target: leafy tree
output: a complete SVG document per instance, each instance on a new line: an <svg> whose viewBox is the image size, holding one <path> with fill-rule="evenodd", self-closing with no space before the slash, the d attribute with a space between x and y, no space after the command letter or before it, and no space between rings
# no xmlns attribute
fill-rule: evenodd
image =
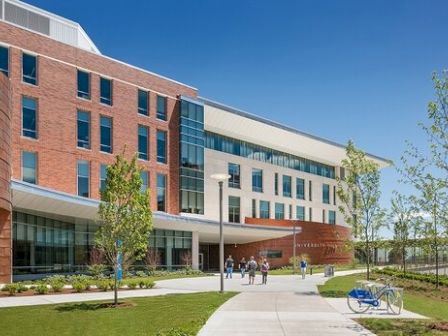
<svg viewBox="0 0 448 336"><path fill-rule="evenodd" d="M345 179L337 178L338 187L337 194L342 203L339 209L344 216L346 222L351 225L355 236L363 241L364 253L365 253L367 269L367 279L370 280L370 261L372 244L375 240L383 210L380 206L379 201L381 193L380 190L380 176L378 164L367 158L364 152L356 148L353 142L349 141L346 148L346 157L342 162L342 167L346 170Z"/></svg>
<svg viewBox="0 0 448 336"><path fill-rule="evenodd" d="M402 157L403 168L400 170L403 177L403 181L414 186L418 193L418 203L422 212L426 213L430 218L426 225L423 235L426 247L434 257L435 261L436 275L436 287L438 287L439 281L439 248L444 236L448 235L447 220L447 204L448 168L448 74L445 70L441 75L433 74L433 80L435 92L435 100L428 103L428 124L421 123L420 125L427 136L427 149L425 153L421 152L417 147L409 143L407 149Z"/></svg>
<svg viewBox="0 0 448 336"><path fill-rule="evenodd" d="M143 258L148 248L149 236L152 229L152 215L149 203L149 191L141 192L142 180L140 174L141 170L137 165L137 158L135 155L131 161L126 161L123 153L116 156L116 162L107 168L107 173L105 190L102 193L102 201L100 204L98 213L101 223L96 235L96 245L104 254L107 260L112 267L115 275L114 298L114 304L118 304L117 281L117 273L119 269L119 255L124 263L134 258L138 260Z"/></svg>

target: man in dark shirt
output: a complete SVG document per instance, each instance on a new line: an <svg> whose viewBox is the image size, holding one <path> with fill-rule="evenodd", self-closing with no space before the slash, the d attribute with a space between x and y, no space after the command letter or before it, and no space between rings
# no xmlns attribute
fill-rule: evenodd
<svg viewBox="0 0 448 336"><path fill-rule="evenodd" d="M230 277L231 279L232 277L233 270L234 264L234 260L233 260L231 255L230 254L225 263L226 269L226 279Z"/></svg>

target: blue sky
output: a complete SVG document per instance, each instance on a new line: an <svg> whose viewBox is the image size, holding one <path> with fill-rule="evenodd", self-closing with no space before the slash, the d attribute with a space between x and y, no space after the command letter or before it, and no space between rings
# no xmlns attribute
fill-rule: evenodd
<svg viewBox="0 0 448 336"><path fill-rule="evenodd" d="M420 145L424 144L425 138L416 123L425 120L427 103L433 96L431 72L444 70L448 65L447 20L448 0L419 1L411 0L402 1L316 0L303 1L225 0L102 1L80 0L74 1L34 0L26 2L79 22L104 54L167 76L199 88L201 95L338 142L346 143L349 138L364 150L393 160L398 163L405 146L405 139ZM408 187L397 185L398 176L392 167L383 171L383 205L388 206L392 190L410 191Z"/></svg>

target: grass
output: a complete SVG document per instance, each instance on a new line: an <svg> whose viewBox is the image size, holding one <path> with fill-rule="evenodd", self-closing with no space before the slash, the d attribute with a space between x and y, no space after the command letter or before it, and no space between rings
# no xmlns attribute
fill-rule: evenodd
<svg viewBox="0 0 448 336"><path fill-rule="evenodd" d="M49 336L56 335L60 336L69 335L105 335L109 336L118 335L170 335L170 329L181 330L185 333L173 333L173 335L195 335L213 312L228 299L235 295L235 293L226 293L222 294L211 292L206 293L181 294L142 298L127 299L123 301L128 305L121 308L104 308L99 302L25 307L0 308L0 328L2 336L23 335L44 335Z"/></svg>
<svg viewBox="0 0 448 336"><path fill-rule="evenodd" d="M404 288L404 308L410 311L429 317L431 320L373 319L359 319L360 323L379 336L404 335L448 335L448 287L443 287L436 291L434 285L419 281L402 279L394 279L393 282L395 286ZM320 294L325 297L346 297L348 291L355 286L356 280L365 280L365 274L353 274L353 275L337 277L328 280L324 285L318 286ZM373 273L372 276L373 279L380 277L380 275Z"/></svg>
<svg viewBox="0 0 448 336"><path fill-rule="evenodd" d="M289 275L294 274L293 271L292 267L288 266L290 267L278 268L280 269L274 269L269 271L269 275ZM359 265L355 266L348 264L342 264L340 265L334 265L335 267L335 271L342 271L355 269L359 268L363 268L366 266L362 265ZM312 267L312 269L313 274L319 273L323 273L325 265L317 265L313 266L309 266L307 269L307 274L311 274L310 273ZM296 272L296 274L300 274L300 269L301 268L297 267Z"/></svg>

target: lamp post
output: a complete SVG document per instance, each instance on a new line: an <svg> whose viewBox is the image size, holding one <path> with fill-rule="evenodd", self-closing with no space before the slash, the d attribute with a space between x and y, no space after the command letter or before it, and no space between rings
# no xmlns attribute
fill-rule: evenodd
<svg viewBox="0 0 448 336"><path fill-rule="evenodd" d="M219 233L220 237L219 246L219 253L220 263L219 261L220 269L220 293L224 293L224 247L223 224L223 182L229 179L231 175L225 174L214 174L210 177L218 182L219 188L219 226L220 224Z"/></svg>

